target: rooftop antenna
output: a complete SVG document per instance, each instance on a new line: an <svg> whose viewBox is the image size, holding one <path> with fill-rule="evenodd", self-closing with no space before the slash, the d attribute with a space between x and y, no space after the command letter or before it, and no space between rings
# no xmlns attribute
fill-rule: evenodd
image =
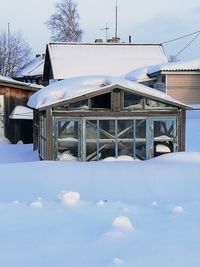
<svg viewBox="0 0 200 267"><path fill-rule="evenodd" d="M115 23L115 37L117 40L118 34L118 0L116 0L116 15L115 13L116 17L115 20L116 18Z"/></svg>
<svg viewBox="0 0 200 267"><path fill-rule="evenodd" d="M107 23L106 22L106 27L99 30L104 30L106 33L106 43L108 40L108 30L111 28L109 28Z"/></svg>

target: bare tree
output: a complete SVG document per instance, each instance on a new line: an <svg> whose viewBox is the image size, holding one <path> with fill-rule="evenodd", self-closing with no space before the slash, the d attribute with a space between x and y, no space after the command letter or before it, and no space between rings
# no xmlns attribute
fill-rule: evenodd
<svg viewBox="0 0 200 267"><path fill-rule="evenodd" d="M2 32L1 34L0 32L0 75L6 76L10 76L10 77L14 75L16 71L29 61L31 56L31 49L27 43L22 37L21 33L15 33L11 34L11 33Z"/></svg>
<svg viewBox="0 0 200 267"><path fill-rule="evenodd" d="M56 11L50 18L47 22L48 27L52 34L51 38L53 41L70 42L77 42L81 41L83 32L80 28L79 21L79 15L78 11L77 4L75 1L71 0L62 0L56 4Z"/></svg>

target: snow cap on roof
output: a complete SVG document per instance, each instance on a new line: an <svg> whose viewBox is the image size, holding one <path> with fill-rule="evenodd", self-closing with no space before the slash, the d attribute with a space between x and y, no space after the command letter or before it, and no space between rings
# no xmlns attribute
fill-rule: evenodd
<svg viewBox="0 0 200 267"><path fill-rule="evenodd" d="M200 71L200 58L198 59L196 59L188 61L182 61L169 63L165 64L161 64L149 65L141 68L135 69L125 75L125 79L126 78L133 81L140 82L144 82L149 80L152 78L150 78L152 74L164 71Z"/></svg>
<svg viewBox="0 0 200 267"><path fill-rule="evenodd" d="M155 98L158 100L171 103L171 104L187 108L187 106L179 101L166 94L159 91L143 85L126 79L121 78L117 78L109 76L83 76L81 77L71 78L54 83L40 90L34 94L29 98L28 105L29 106L37 109L75 98L87 94L100 91L103 89L108 89L114 86L118 86L138 94L143 95L149 96L151 98Z"/></svg>
<svg viewBox="0 0 200 267"><path fill-rule="evenodd" d="M28 86L26 87L30 87L36 90L37 89L39 89L43 87L42 85L35 84L22 82L20 81L15 80L9 77L3 76L0 75L0 81L1 83L15 86L15 85L24 87Z"/></svg>
<svg viewBox="0 0 200 267"><path fill-rule="evenodd" d="M153 66L149 66L148 69L148 73L151 74L156 72L165 71L199 71L200 69L200 58L195 59L186 61L184 61L174 62L166 64L162 64Z"/></svg>
<svg viewBox="0 0 200 267"><path fill-rule="evenodd" d="M148 67L143 67L132 71L125 75L125 78L131 81L140 82L144 82L150 80L149 76L147 75L148 73Z"/></svg>
<svg viewBox="0 0 200 267"><path fill-rule="evenodd" d="M167 63L168 61L163 49L162 45L158 44L102 44L64 43L52 43L47 46L47 55L45 62L45 70L44 74L48 76L49 79L63 79L86 75L99 75L97 74L112 76L123 76L131 70L149 65ZM47 75L51 76L50 64L52 68L52 78Z"/></svg>
<svg viewBox="0 0 200 267"><path fill-rule="evenodd" d="M17 78L24 77L41 76L43 75L44 63L44 56L42 55L37 57L25 65L17 72L16 76Z"/></svg>

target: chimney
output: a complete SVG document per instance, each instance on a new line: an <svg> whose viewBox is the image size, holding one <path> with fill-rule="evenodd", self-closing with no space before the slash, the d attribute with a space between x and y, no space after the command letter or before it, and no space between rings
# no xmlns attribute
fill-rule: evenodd
<svg viewBox="0 0 200 267"><path fill-rule="evenodd" d="M118 37L112 37L112 39L108 39L108 43L120 43L120 38Z"/></svg>
<svg viewBox="0 0 200 267"><path fill-rule="evenodd" d="M101 39L95 39L95 43L103 43L103 40Z"/></svg>
<svg viewBox="0 0 200 267"><path fill-rule="evenodd" d="M130 34L129 37L129 43L132 43L132 38Z"/></svg>

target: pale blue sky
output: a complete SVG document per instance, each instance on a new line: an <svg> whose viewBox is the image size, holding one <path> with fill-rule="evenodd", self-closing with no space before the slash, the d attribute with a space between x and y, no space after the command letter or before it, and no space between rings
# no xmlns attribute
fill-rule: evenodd
<svg viewBox="0 0 200 267"><path fill-rule="evenodd" d="M200 4L199 0L170 0L166 1L154 0L149 1L145 0L118 0L118 23L119 27L118 34L124 42L128 42L128 36L131 35L134 43L158 43L200 30ZM0 30L6 30L8 21L10 23L11 31L21 31L24 37L32 48L33 53L44 53L45 49L45 44L50 41L50 35L45 23L49 17L54 11L55 0L0 0ZM110 38L114 35L115 16L115 0L78 0L79 13L81 18L80 22L84 32L83 42L92 42L97 38L105 38L105 32L99 30L107 24L110 28L109 33ZM200 57L200 35L193 44L178 57L181 59L187 59ZM177 54L194 36L182 40L165 46L166 53L172 55Z"/></svg>

